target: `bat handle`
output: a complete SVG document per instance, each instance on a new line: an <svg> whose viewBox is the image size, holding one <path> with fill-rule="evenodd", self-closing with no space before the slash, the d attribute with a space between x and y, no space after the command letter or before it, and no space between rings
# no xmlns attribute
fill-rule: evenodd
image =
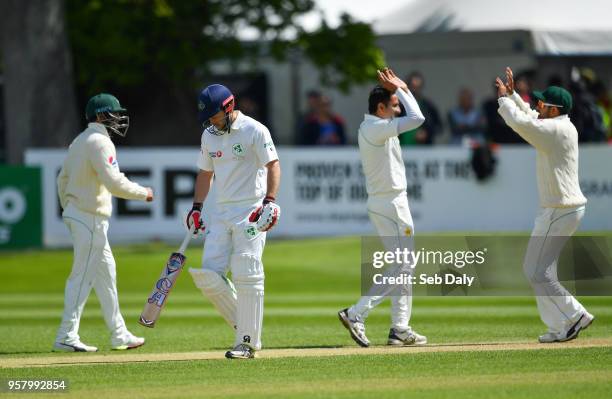
<svg viewBox="0 0 612 399"><path fill-rule="evenodd" d="M186 234L178 250L179 253L184 254L184 253L193 234L195 226L191 225L190 229Z"/></svg>

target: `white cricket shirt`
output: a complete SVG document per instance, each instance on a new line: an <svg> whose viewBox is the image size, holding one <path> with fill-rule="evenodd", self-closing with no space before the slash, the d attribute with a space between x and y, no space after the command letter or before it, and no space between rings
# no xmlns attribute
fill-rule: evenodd
<svg viewBox="0 0 612 399"><path fill-rule="evenodd" d="M238 111L238 115L232 124L229 133L218 136L204 131L201 137L201 151L196 165L202 170L213 171L215 176L216 198L219 204L248 201L256 201L261 199L265 196L267 187L267 170L264 166L270 162L279 159L269 131L264 125Z"/></svg>
<svg viewBox="0 0 612 399"><path fill-rule="evenodd" d="M146 200L148 194L146 189L138 184L130 181L119 169L115 147L104 125L97 123L89 123L87 129L80 133L69 146L68 153L57 180L58 194L62 208L66 209L69 202L82 211L106 217L110 217L112 213L112 195L126 199Z"/></svg>
<svg viewBox="0 0 612 399"><path fill-rule="evenodd" d="M425 119L416 101L411 93L398 89L395 93L406 110L407 116L388 119L383 119L371 114L366 114L358 132L358 141L368 196L385 195L404 192L407 187L405 168L398 136L399 134L419 127Z"/></svg>
<svg viewBox="0 0 612 399"><path fill-rule="evenodd" d="M537 180L540 202L540 206L548 208L559 208L579 206L586 204L587 200L582 193L579 185L578 170L578 132L568 116L564 115L548 119L538 119L538 112L534 110L515 92L511 97L502 97L498 99L499 107L498 112L509 126L536 149Z"/></svg>

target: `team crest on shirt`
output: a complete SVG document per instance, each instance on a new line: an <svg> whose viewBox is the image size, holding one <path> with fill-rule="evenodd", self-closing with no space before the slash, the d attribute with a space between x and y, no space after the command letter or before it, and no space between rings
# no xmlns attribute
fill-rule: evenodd
<svg viewBox="0 0 612 399"><path fill-rule="evenodd" d="M249 225L244 231L245 235L248 239L254 238L258 233L257 229L253 225Z"/></svg>
<svg viewBox="0 0 612 399"><path fill-rule="evenodd" d="M237 157L240 158L244 157L245 153L245 151L243 147L240 143L235 143L234 145L233 143L232 150L233 154Z"/></svg>

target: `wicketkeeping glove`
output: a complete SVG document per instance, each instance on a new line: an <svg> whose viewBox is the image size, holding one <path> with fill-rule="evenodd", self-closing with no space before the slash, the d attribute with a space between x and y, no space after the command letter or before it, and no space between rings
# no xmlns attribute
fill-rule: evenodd
<svg viewBox="0 0 612 399"><path fill-rule="evenodd" d="M269 196L264 198L262 205L258 208L250 215L249 220L251 222L256 222L256 227L258 231L262 232L266 232L270 229L277 224L280 217L281 211L279 206L274 202L275 198Z"/></svg>
<svg viewBox="0 0 612 399"><path fill-rule="evenodd" d="M188 231L193 224L194 228L193 233L194 237L199 235L199 234L204 232L205 228L204 224L203 224L201 212L202 208L202 203L194 203L192 208L187 215L186 220L186 226Z"/></svg>

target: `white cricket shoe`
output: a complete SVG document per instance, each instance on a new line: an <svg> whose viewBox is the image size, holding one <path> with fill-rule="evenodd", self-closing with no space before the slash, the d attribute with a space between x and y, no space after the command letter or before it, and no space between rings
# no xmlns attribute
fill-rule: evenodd
<svg viewBox="0 0 612 399"><path fill-rule="evenodd" d="M359 345L363 347L368 347L370 344L370 342L365 334L365 326L363 322L359 320L354 320L350 319L348 312L348 307L338 312L339 319L344 326L349 332L353 340Z"/></svg>
<svg viewBox="0 0 612 399"><path fill-rule="evenodd" d="M75 342L76 343L71 343L55 342L53 346L53 351L56 352L97 352L99 348L87 345L79 341Z"/></svg>
<svg viewBox="0 0 612 399"><path fill-rule="evenodd" d="M225 352L225 357L229 359L251 359L255 358L255 350L250 346L246 344L238 344L232 350Z"/></svg>
<svg viewBox="0 0 612 399"><path fill-rule="evenodd" d="M537 340L541 343L549 343L562 342L561 340L564 336L564 334L560 333L550 332L545 333L547 334L540 335Z"/></svg>
<svg viewBox="0 0 612 399"><path fill-rule="evenodd" d="M584 330L590 326L594 320L595 317L591 314L586 312L581 315L573 325L569 328L567 332L563 333L549 332L539 337L538 340L541 344L542 343L566 342L577 338L580 331Z"/></svg>
<svg viewBox="0 0 612 399"><path fill-rule="evenodd" d="M397 346L420 345L425 345L427 342L427 337L417 333L411 329L409 329L402 331L391 328L389 332L388 340L387 345Z"/></svg>
<svg viewBox="0 0 612 399"><path fill-rule="evenodd" d="M113 340L111 350L128 350L137 348L143 346L145 343L145 338L135 336L129 332L127 339L117 342Z"/></svg>

